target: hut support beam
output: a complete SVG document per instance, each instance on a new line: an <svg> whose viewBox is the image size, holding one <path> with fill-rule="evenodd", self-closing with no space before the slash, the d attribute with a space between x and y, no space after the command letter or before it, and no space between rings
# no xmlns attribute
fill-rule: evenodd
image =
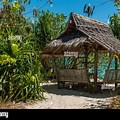
<svg viewBox="0 0 120 120"><path fill-rule="evenodd" d="M73 63L74 61L73 66L72 68L75 69L77 69L77 58L73 57Z"/></svg>
<svg viewBox="0 0 120 120"><path fill-rule="evenodd" d="M58 88L60 88L59 83L58 71L57 66L55 62L55 58L53 56L52 59L54 66L54 70L55 72L58 85Z"/></svg>
<svg viewBox="0 0 120 120"><path fill-rule="evenodd" d="M65 69L65 56L63 59L62 69Z"/></svg>
<svg viewBox="0 0 120 120"><path fill-rule="evenodd" d="M98 65L98 52L99 51L95 50L94 63L94 83L96 87L97 83L97 79L98 71L97 73Z"/></svg>
<svg viewBox="0 0 120 120"><path fill-rule="evenodd" d="M118 60L115 56L115 72L116 70L115 75L115 79L117 79L117 74L118 66L117 62L118 64ZM115 89L117 87L117 83L115 83Z"/></svg>
<svg viewBox="0 0 120 120"><path fill-rule="evenodd" d="M110 54L110 57L107 69L108 71L109 69L113 58L113 54Z"/></svg>
<svg viewBox="0 0 120 120"><path fill-rule="evenodd" d="M112 60L113 58L113 54L111 53L109 57L110 57L106 71L108 71L111 65ZM107 74L106 72L103 80L104 83L107 83Z"/></svg>
<svg viewBox="0 0 120 120"><path fill-rule="evenodd" d="M85 60L84 64L85 74L88 84L90 83L89 75L88 72L88 68L87 64L88 60L88 53L85 53Z"/></svg>

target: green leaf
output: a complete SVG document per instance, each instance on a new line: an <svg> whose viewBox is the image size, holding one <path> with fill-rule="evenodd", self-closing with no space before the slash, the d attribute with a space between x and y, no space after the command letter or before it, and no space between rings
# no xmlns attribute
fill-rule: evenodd
<svg viewBox="0 0 120 120"><path fill-rule="evenodd" d="M118 12L120 9L120 8L117 8Z"/></svg>
<svg viewBox="0 0 120 120"><path fill-rule="evenodd" d="M16 11L20 10L20 4L16 1L14 1L13 4L13 10Z"/></svg>

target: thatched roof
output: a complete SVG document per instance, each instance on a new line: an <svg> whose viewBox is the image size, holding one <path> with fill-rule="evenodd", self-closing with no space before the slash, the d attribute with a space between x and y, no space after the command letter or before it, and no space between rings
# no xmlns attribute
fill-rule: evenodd
<svg viewBox="0 0 120 120"><path fill-rule="evenodd" d="M59 54L63 55L64 53L64 51L83 51L87 49L92 50L96 50L94 49L101 50L106 50L110 52L117 53L118 50L120 50L120 41L116 38L114 36L109 26L108 25L98 21L89 18L87 17L77 15L79 14L71 13L65 29L60 35L59 37L58 37L46 46L47 47L43 50L43 54L50 54L54 55L55 54Z"/></svg>

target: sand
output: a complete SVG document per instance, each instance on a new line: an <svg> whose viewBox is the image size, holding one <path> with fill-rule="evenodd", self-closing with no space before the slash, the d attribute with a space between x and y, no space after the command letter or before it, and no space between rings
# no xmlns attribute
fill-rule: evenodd
<svg viewBox="0 0 120 120"><path fill-rule="evenodd" d="M101 95L101 93L93 94L91 94L87 92L75 91L77 90L59 89L57 87L57 83L49 83L46 85L44 85L44 89L48 92L44 92L44 97L45 95L46 100L40 101L36 101L35 103L28 105L25 106L25 109L107 109L109 106L111 102L110 102L113 96L112 92L111 92L108 90L104 91Z"/></svg>

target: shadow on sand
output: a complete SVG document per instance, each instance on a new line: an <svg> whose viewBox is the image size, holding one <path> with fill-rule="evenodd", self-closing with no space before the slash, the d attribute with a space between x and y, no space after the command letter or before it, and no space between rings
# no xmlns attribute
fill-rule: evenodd
<svg viewBox="0 0 120 120"><path fill-rule="evenodd" d="M79 89L75 90L74 88L74 90L69 88L66 88L58 89L57 83L51 83L53 84L49 83L47 85L43 85L43 89L44 88L46 92L58 95L62 95L63 96L68 95L73 96L71 95L76 96L88 97L93 98L101 98L99 99L104 98L109 98L117 95L116 91L108 90L110 89L104 90L101 94L100 92L98 93L94 93L90 94L89 92L85 92L85 91Z"/></svg>

